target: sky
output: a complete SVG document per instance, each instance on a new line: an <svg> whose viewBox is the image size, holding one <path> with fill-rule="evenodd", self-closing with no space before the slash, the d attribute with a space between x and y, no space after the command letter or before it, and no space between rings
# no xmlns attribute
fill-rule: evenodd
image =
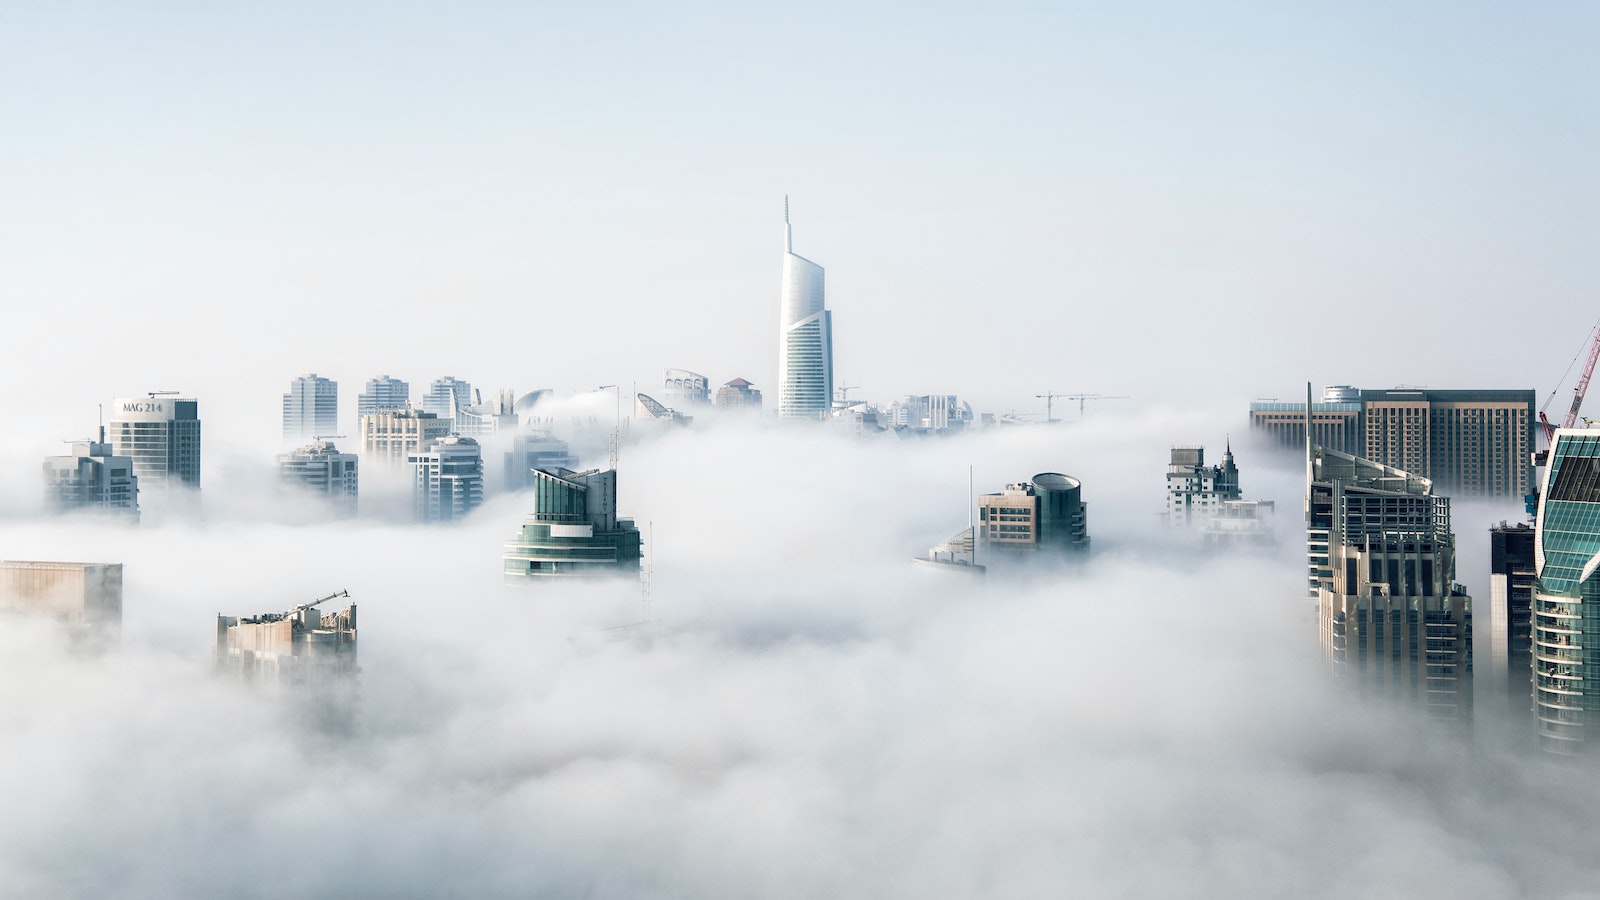
<svg viewBox="0 0 1600 900"><path fill-rule="evenodd" d="M1408 710L1361 703L1323 678L1303 588L1299 469L1243 435L1247 402L1325 384L1554 390L1600 313L1592 287L1597 11L1575 4L1002 4L622 5L459 3L0 3L0 297L7 314L0 395L16 413L0 437L0 559L115 559L128 567L121 650L85 658L47 624L7 620L0 639L0 799L0 896L757 896L1596 897L1600 777L1533 761L1507 700L1485 696L1471 734L1437 730ZM404 475L363 472L361 518L339 523L273 481L281 392L306 371L338 379L347 428L362 381L384 372L423 385L449 373L484 390L552 388L604 419L613 405L597 384L655 386L670 366L774 389L785 195L798 252L826 267L837 382L870 399L955 392L985 412L1043 413L1043 391L1125 394L1058 428L1006 429L944 441L864 441L755 419L628 433L619 509L648 529L652 584L648 629L606 631L645 616L634 584L517 593L499 584L501 546L527 512L526 498L502 493L454 529L410 526ZM42 515L38 460L91 431L99 403L156 389L198 397L207 442L200 498L148 498L137 530ZM298 701L212 677L213 615L282 610L341 588L361 604L360 714L348 730L326 733L297 717ZM1086 568L976 584L911 570L907 560L963 526L967 466L980 492L1048 470L1082 477L1095 549ZM1233 440L1247 496L1277 501L1280 543L1265 554L1202 559L1156 527L1168 447ZM1521 507L1457 505L1461 579L1486 611L1486 528Z"/></svg>
<svg viewBox="0 0 1600 900"><path fill-rule="evenodd" d="M1129 395L1131 406L1294 395L1310 382L1552 390L1597 317L1588 249L1593 243L1597 14L1581 5L1347 4L1334 8L1264 3L812 6L470 4L0 4L0 112L10 124L0 148L0 261L18 372L57 360L56 372L6 379L13 400L48 398L66 438L108 397L165 388L211 399L210 417L271 418L287 379L310 370L340 380L347 405L366 379L387 372L420 384L450 373L488 390L657 384L668 366L773 386L784 195L792 199L796 251L827 267L838 382L885 401L909 393L958 393L989 412L1039 412L1044 391Z"/></svg>

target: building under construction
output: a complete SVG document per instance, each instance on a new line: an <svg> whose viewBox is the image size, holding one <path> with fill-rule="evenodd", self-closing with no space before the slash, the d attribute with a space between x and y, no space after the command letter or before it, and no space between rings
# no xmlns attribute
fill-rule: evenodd
<svg viewBox="0 0 1600 900"><path fill-rule="evenodd" d="M252 617L217 616L216 658L219 669L236 675L244 680L279 685L317 685L336 677L350 676L356 674L356 605L352 603L336 613L321 613L316 607L330 600L349 597L342 591L282 613L267 613Z"/></svg>

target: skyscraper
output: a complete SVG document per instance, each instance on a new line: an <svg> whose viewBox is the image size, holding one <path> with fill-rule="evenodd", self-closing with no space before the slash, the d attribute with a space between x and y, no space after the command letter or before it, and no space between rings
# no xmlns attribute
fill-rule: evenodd
<svg viewBox="0 0 1600 900"><path fill-rule="evenodd" d="M123 565L119 563L96 563L41 561L0 561L0 610L51 617L66 624L75 640L95 649L114 642L120 635L123 600Z"/></svg>
<svg viewBox="0 0 1600 900"><path fill-rule="evenodd" d="M444 376L432 382L421 403L422 409L438 416L442 419L455 419L457 411L473 404L472 390L469 383L450 376Z"/></svg>
<svg viewBox="0 0 1600 900"><path fill-rule="evenodd" d="M533 470L534 512L525 519L516 536L504 546L504 580L509 584L521 584L552 578L604 575L638 575L641 561L641 536L632 519L617 517L616 470L589 470L581 473L559 468L552 472Z"/></svg>
<svg viewBox="0 0 1600 900"><path fill-rule="evenodd" d="M201 424L197 414L197 400L179 399L151 394L144 398L120 398L113 400L110 431L115 454L133 459L133 470L143 489L159 489L177 485L199 489L200 483L201 449Z"/></svg>
<svg viewBox="0 0 1600 900"><path fill-rule="evenodd" d="M1600 726L1600 657L1594 649L1600 641L1600 480L1600 430L1558 429L1553 438L1538 508L1535 529L1536 589L1533 614L1533 663L1534 695L1540 748L1555 754L1573 754L1593 743Z"/></svg>
<svg viewBox="0 0 1600 900"><path fill-rule="evenodd" d="M99 441L75 442L72 455L46 457L44 463L46 503L56 511L91 510L137 522L139 517L138 498L138 479L133 473L133 460L128 457L114 455L110 444L105 441L105 430L102 426Z"/></svg>
<svg viewBox="0 0 1600 900"><path fill-rule="evenodd" d="M407 458L415 470L414 493L414 509L417 520L427 522L448 522L462 518L483 503L483 467L480 447L475 439L452 434L433 442L425 449L413 453Z"/></svg>
<svg viewBox="0 0 1600 900"><path fill-rule="evenodd" d="M734 378L716 391L714 402L718 409L738 409L759 411L762 404L762 393L748 381L742 378Z"/></svg>
<svg viewBox="0 0 1600 900"><path fill-rule="evenodd" d="M1450 529L1450 500L1434 495L1430 480L1348 454L1314 445L1308 448L1307 542L1311 593L1318 603L1319 633L1325 658L1336 676L1349 678L1377 694L1419 702L1434 717L1466 721L1472 716L1472 600L1455 581L1455 538Z"/></svg>
<svg viewBox="0 0 1600 900"><path fill-rule="evenodd" d="M431 413L407 409L377 412L362 416L362 454L371 462L390 465L404 463L411 454L430 445L434 441L450 433L451 420L443 420Z"/></svg>
<svg viewBox="0 0 1600 900"><path fill-rule="evenodd" d="M283 395L283 435L286 440L301 440L317 436L332 436L338 433L337 398L337 383L312 373L293 379L288 392Z"/></svg>
<svg viewBox="0 0 1600 900"><path fill-rule="evenodd" d="M1008 484L1002 493L980 495L978 499L980 535L989 552L1027 552L1084 553L1089 550L1090 540L1086 526L1086 505L1081 498L1081 483L1076 478L1058 473L1039 473L1029 482Z"/></svg>
<svg viewBox="0 0 1600 900"><path fill-rule="evenodd" d="M1530 708L1532 673L1532 612L1536 585L1535 564L1535 530L1527 524L1501 524L1490 529L1490 684L1498 692L1504 692L1511 702L1511 709L1525 712Z"/></svg>
<svg viewBox="0 0 1600 900"><path fill-rule="evenodd" d="M785 198L785 250L783 272L779 366L779 417L791 419L823 419L830 409L833 395L833 375L831 314L824 306L824 271L821 266L794 253L787 198Z"/></svg>
<svg viewBox="0 0 1600 900"><path fill-rule="evenodd" d="M409 392L409 384L402 380L391 377L385 374L368 381L364 392L358 395L358 416L364 416L375 413L408 409L410 405Z"/></svg>
<svg viewBox="0 0 1600 900"><path fill-rule="evenodd" d="M354 515L358 501L359 458L356 454L340 452L332 441L320 441L278 457L280 476L287 482L307 488L328 500L338 512L344 515Z"/></svg>
<svg viewBox="0 0 1600 900"><path fill-rule="evenodd" d="M1178 527L1206 524L1218 515L1224 501L1241 499L1238 475L1230 445L1226 448L1223 465L1205 466L1203 446L1177 446L1172 448L1167 476L1167 524Z"/></svg>

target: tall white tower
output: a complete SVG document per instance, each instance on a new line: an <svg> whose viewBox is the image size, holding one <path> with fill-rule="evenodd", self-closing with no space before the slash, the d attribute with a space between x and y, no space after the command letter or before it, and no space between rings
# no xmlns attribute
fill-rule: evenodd
<svg viewBox="0 0 1600 900"><path fill-rule="evenodd" d="M779 417L791 419L822 419L830 410L833 391L831 313L824 307L824 271L821 266L794 253L787 197L785 197L785 250L783 272L779 366Z"/></svg>

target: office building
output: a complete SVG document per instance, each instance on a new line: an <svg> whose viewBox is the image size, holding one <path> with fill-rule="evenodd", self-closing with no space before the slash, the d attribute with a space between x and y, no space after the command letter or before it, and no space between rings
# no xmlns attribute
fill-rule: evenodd
<svg viewBox="0 0 1600 900"><path fill-rule="evenodd" d="M666 369L662 399L667 406L681 410L691 410L695 408L708 406L711 402L708 379L703 375L679 369Z"/></svg>
<svg viewBox="0 0 1600 900"><path fill-rule="evenodd" d="M568 444L547 432L531 432L517 435L513 441L512 447L505 455L505 479L508 490L520 490L533 484L533 470L552 472L562 469L573 470L578 464L577 458L571 454Z"/></svg>
<svg viewBox="0 0 1600 900"><path fill-rule="evenodd" d="M94 647L113 642L120 636L123 596L123 564L43 561L0 561L0 610L18 614L44 616L64 623L75 641Z"/></svg>
<svg viewBox="0 0 1600 900"><path fill-rule="evenodd" d="M715 395L714 401L716 408L725 410L734 409L759 411L762 406L762 393L748 381L742 378L735 378L718 389Z"/></svg>
<svg viewBox="0 0 1600 900"><path fill-rule="evenodd" d="M362 417L362 455L371 464L397 465L406 462L410 455L451 433L451 421L441 419L433 413L404 409L367 414Z"/></svg>
<svg viewBox="0 0 1600 900"><path fill-rule="evenodd" d="M338 512L344 515L353 515L357 510L359 482L359 457L355 454L340 452L331 440L313 443L277 457L280 475L285 482L304 488L329 501Z"/></svg>
<svg viewBox="0 0 1600 900"><path fill-rule="evenodd" d="M617 479L615 470L589 470L581 473L563 469L553 472L538 470L532 472L534 512L524 521L516 537L505 544L504 578L511 585L546 579L589 576L639 575L641 564L641 535L631 519L617 517Z"/></svg>
<svg viewBox="0 0 1600 900"><path fill-rule="evenodd" d="M109 429L114 455L133 459L133 472L144 490L183 487L199 489L201 481L201 423L198 417L196 400L172 398L155 393L143 398L120 398L113 400Z"/></svg>
<svg viewBox="0 0 1600 900"><path fill-rule="evenodd" d="M339 612L323 614L316 607L322 603L349 594L341 592L282 613L267 613L252 617L218 616L215 656L218 668L242 679L274 686L313 688L326 687L357 674L357 611L354 602Z"/></svg>
<svg viewBox="0 0 1600 900"><path fill-rule="evenodd" d="M296 441L319 436L333 436L338 434L337 383L312 373L294 379L288 392L283 395L283 436L285 440Z"/></svg>
<svg viewBox="0 0 1600 900"><path fill-rule="evenodd" d="M410 408L410 392L408 383L385 374L368 381L364 390L358 397L357 412L360 417L382 412L405 410Z"/></svg>
<svg viewBox="0 0 1600 900"><path fill-rule="evenodd" d="M1066 555L1087 553L1091 544L1086 525L1086 505L1081 498L1081 484L1078 479L1058 473L1039 473L1029 482L1008 484L1003 492L983 495L978 498L980 531L985 547L992 553L1028 553L1043 552Z"/></svg>
<svg viewBox="0 0 1600 900"><path fill-rule="evenodd" d="M407 458L414 470L414 513L419 522L448 522L461 519L483 502L483 467L479 443L471 438L452 434L435 441L425 449L413 453Z"/></svg>
<svg viewBox="0 0 1600 900"><path fill-rule="evenodd" d="M1490 529L1490 685L1496 692L1503 692L1511 701L1512 709L1525 711L1531 708L1532 694L1533 609L1537 581L1535 559L1535 529L1526 523L1501 524Z"/></svg>
<svg viewBox="0 0 1600 900"><path fill-rule="evenodd" d="M781 304L781 324L779 362L779 417L786 419L823 419L831 408L833 397L833 372L831 314L824 306L824 271L821 266L794 253L792 247L792 234L786 197L785 202L785 247Z"/></svg>
<svg viewBox="0 0 1600 900"><path fill-rule="evenodd" d="M1417 702L1436 718L1466 721L1472 714L1473 661L1471 600L1455 579L1455 538L1450 528L1450 499L1435 495L1430 480L1339 451L1314 446L1308 449L1307 541L1311 591L1318 604L1319 633L1325 659L1336 676L1353 680L1374 694Z"/></svg>
<svg viewBox="0 0 1600 900"><path fill-rule="evenodd" d="M1539 499L1535 529L1535 561L1536 579L1533 616L1533 654L1534 703L1540 748L1553 754L1573 754L1600 744L1600 639L1600 499L1600 430L1561 428L1554 433Z"/></svg>
<svg viewBox="0 0 1600 900"><path fill-rule="evenodd" d="M1531 488L1529 460L1534 445L1535 397L1533 390L1436 390L1424 389L1358 390L1345 385L1325 388L1324 402L1313 405L1313 443L1429 479L1442 492L1454 497L1523 498ZM1305 403L1260 402L1251 404L1251 426L1284 447L1303 448L1305 437Z"/></svg>
<svg viewBox="0 0 1600 900"><path fill-rule="evenodd" d="M881 427L914 434L939 434L963 430L974 422L975 417L971 406L954 395L911 395L880 410L869 407L862 414L862 418L873 421ZM851 404L841 401L843 408L850 408Z"/></svg>
<svg viewBox="0 0 1600 900"><path fill-rule="evenodd" d="M1259 547L1270 546L1276 542L1274 500L1222 500L1214 516L1206 521L1200 534L1202 545L1213 548L1236 547Z"/></svg>
<svg viewBox="0 0 1600 900"><path fill-rule="evenodd" d="M98 441L74 442L71 455L45 457L43 469L47 505L56 512L90 511L134 522L139 520L138 479L133 473L133 460L129 457L115 455L102 427Z"/></svg>
<svg viewBox="0 0 1600 900"><path fill-rule="evenodd" d="M450 376L443 376L430 384L428 391L422 398L421 406L424 411L432 413L443 419L453 419L459 410L473 404L473 393L469 383Z"/></svg>
<svg viewBox="0 0 1600 900"><path fill-rule="evenodd" d="M1223 501L1242 500L1238 474L1230 444L1226 448L1222 465L1206 466L1204 460L1204 448L1197 446L1176 446L1172 448L1166 477L1167 489L1167 506L1164 519L1169 526L1182 528L1203 527L1218 515Z"/></svg>

